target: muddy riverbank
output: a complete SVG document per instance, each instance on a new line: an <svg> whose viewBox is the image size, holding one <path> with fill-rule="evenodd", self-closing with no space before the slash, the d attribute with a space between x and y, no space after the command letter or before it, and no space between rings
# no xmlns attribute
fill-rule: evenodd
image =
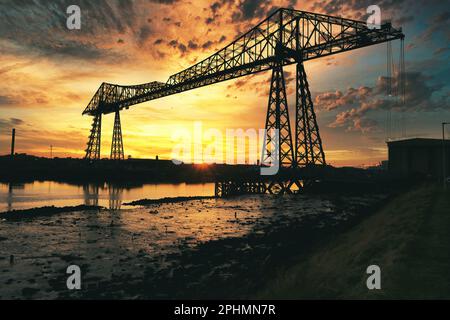
<svg viewBox="0 0 450 320"><path fill-rule="evenodd" d="M273 269L291 264L293 260L311 251L319 244L363 218L388 198L389 193L371 193L367 194L343 195L249 196L226 199L204 199L165 203L156 203L134 208L115 210L84 210L39 217L30 220L0 221L0 298L150 298L154 299L179 298L231 298L251 296L271 275ZM69 291L66 286L67 267L74 264L80 266L82 273L82 291Z"/></svg>

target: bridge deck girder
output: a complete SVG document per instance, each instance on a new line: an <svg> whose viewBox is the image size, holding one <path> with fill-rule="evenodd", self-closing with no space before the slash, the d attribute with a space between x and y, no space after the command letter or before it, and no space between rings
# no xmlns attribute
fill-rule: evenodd
<svg viewBox="0 0 450 320"><path fill-rule="evenodd" d="M369 29L367 23L355 20L308 12L282 8L272 14L249 31L241 36L224 48L200 62L169 77L166 83L160 82L154 82L138 85L126 86L104 83L100 87L86 108L83 113L94 116L100 113L106 114L121 110L137 104L220 82L225 81L271 69L281 61L282 66L293 64L394 40L405 38L400 29L395 29L389 24L385 24L379 29ZM284 53L280 55L280 47Z"/></svg>

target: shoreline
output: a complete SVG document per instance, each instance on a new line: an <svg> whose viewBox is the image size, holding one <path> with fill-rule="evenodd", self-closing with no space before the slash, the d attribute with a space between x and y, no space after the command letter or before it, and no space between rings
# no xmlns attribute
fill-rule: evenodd
<svg viewBox="0 0 450 320"><path fill-rule="evenodd" d="M170 203L174 203L190 201L197 200L208 200L217 198L214 196L192 196L184 197L186 196L182 196L178 197L165 197L158 199L144 199L132 201L127 203L123 203L122 205L127 206L147 206L157 204Z"/></svg>
<svg viewBox="0 0 450 320"><path fill-rule="evenodd" d="M61 207L51 206L37 207L28 209L5 211L7 212L0 212L0 220L13 221L23 221L27 219L37 218L42 217L47 217L59 214L80 211L98 211L106 209L106 208L100 206L79 205L75 206L67 206Z"/></svg>

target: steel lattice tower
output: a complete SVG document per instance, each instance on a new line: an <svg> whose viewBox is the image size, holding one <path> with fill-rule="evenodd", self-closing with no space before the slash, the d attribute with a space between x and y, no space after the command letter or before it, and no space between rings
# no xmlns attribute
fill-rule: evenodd
<svg viewBox="0 0 450 320"><path fill-rule="evenodd" d="M320 135L309 87L303 63L298 63L296 69L296 115L295 138L296 142L295 147L295 152L296 166L321 165L325 165L326 163Z"/></svg>
<svg viewBox="0 0 450 320"><path fill-rule="evenodd" d="M292 167L294 163L294 157L292 139L289 116L285 81L282 64L277 64L273 69L269 97L268 107L265 127L266 131L264 140L262 165L269 165L275 161L282 166L287 167Z"/></svg>
<svg viewBox="0 0 450 320"><path fill-rule="evenodd" d="M124 160L124 152L122 134L120 116L120 111L117 110L115 113L115 117L112 140L111 151L110 159L115 160Z"/></svg>
<svg viewBox="0 0 450 320"><path fill-rule="evenodd" d="M101 140L101 130L102 114L100 113L93 117L93 121L89 139L87 146L85 159L94 160L99 160L100 158Z"/></svg>

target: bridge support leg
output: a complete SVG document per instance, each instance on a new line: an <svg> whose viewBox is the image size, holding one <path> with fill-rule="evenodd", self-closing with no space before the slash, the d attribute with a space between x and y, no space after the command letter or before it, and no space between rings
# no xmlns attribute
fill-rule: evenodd
<svg viewBox="0 0 450 320"><path fill-rule="evenodd" d="M109 191L109 208L110 210L114 210L116 211L121 209L122 201L123 188L115 186L110 184L108 187Z"/></svg>
<svg viewBox="0 0 450 320"><path fill-rule="evenodd" d="M102 114L97 114L96 116L95 114L93 121L89 139L87 146L86 152L85 159L92 160L99 160L100 158L101 140L101 130Z"/></svg>
<svg viewBox="0 0 450 320"><path fill-rule="evenodd" d="M120 112L118 109L115 113L115 119L114 123L113 134L110 159L115 160L124 160L124 152L122 134L120 116Z"/></svg>
<svg viewBox="0 0 450 320"><path fill-rule="evenodd" d="M262 154L261 165L270 165L276 160L280 166L288 167L292 167L294 163L294 152L291 133L285 82L282 64L277 64L273 69L269 98L265 129L266 129ZM275 134L279 135L278 137L274 137Z"/></svg>
<svg viewBox="0 0 450 320"><path fill-rule="evenodd" d="M83 187L84 204L87 206L98 206L99 202L99 190L100 188L98 184L84 184Z"/></svg>
<svg viewBox="0 0 450 320"><path fill-rule="evenodd" d="M320 135L309 87L303 63L297 63L296 82L296 110L295 155L295 166L307 166L311 164L316 165L325 165L326 163Z"/></svg>

